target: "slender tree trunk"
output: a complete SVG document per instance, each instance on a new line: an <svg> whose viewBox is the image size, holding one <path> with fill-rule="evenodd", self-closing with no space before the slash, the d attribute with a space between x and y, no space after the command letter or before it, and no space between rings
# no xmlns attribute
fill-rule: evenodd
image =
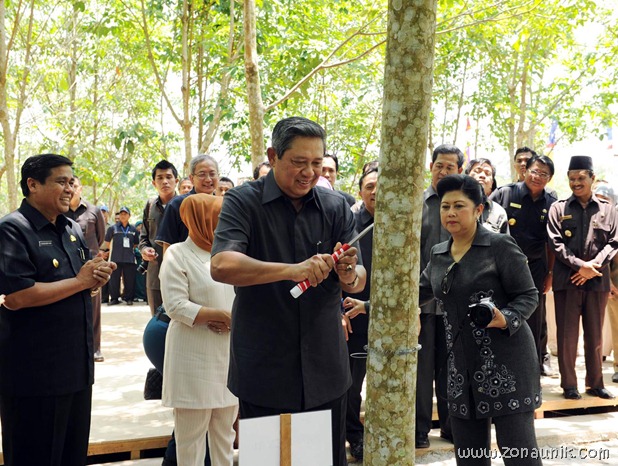
<svg viewBox="0 0 618 466"><path fill-rule="evenodd" d="M184 136L185 153L184 172L187 173L192 155L191 132L192 126L190 114L190 83L191 61L191 30L192 0L183 0L182 23L182 90L183 112L183 118L181 124Z"/></svg>
<svg viewBox="0 0 618 466"><path fill-rule="evenodd" d="M262 98L258 60L256 34L256 11L255 0L244 0L244 16L245 64L245 74L247 85L247 92L249 108L249 118L251 141L251 155L252 167L255 168L264 160L265 154L263 131L264 106Z"/></svg>
<svg viewBox="0 0 618 466"><path fill-rule="evenodd" d="M415 397L416 389L418 326L418 287L420 256L420 232L422 213L423 176L431 111L437 0L389 0L387 46L385 66L380 175L375 224L367 385L365 455L365 466L413 465L415 460Z"/></svg>

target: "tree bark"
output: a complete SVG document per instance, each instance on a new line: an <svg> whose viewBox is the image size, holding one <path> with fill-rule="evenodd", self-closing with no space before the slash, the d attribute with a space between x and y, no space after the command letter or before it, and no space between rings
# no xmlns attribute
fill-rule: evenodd
<svg viewBox="0 0 618 466"><path fill-rule="evenodd" d="M420 255L420 231L422 215L423 179L430 117L433 76L437 0L389 0L387 46L385 67L380 174L375 223L367 388L364 465L413 465L415 460L415 405L418 329L418 290Z"/></svg>
<svg viewBox="0 0 618 466"><path fill-rule="evenodd" d="M244 30L245 50L244 54L245 62L245 75L247 86L247 93L249 109L249 121L251 140L251 156L253 170L264 160L265 154L263 131L264 107L261 92L260 75L259 71L256 36L256 10L255 0L244 0Z"/></svg>

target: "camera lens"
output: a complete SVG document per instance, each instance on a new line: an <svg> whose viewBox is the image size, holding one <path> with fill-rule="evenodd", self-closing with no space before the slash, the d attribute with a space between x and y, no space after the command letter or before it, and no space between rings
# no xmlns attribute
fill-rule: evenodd
<svg viewBox="0 0 618 466"><path fill-rule="evenodd" d="M486 328L493 319L494 317L494 311L492 303L480 302L469 306L469 314L470 318L473 322L478 328Z"/></svg>

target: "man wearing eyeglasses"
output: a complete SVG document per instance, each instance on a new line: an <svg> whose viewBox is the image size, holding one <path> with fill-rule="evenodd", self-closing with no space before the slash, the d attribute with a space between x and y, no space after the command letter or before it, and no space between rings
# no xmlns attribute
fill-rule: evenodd
<svg viewBox="0 0 618 466"><path fill-rule="evenodd" d="M549 251L547 229L548 212L550 207L558 198L545 188L554 173L554 163L548 156L533 155L527 161L525 174L523 180L516 183L512 183L499 188L491 194L489 198L501 205L507 212L510 233L513 237L528 259L528 264L536 287L539 293L539 303L536 310L527 321L532 331L536 346L542 375L550 377L553 373L550 362L550 355L547 350L547 332L545 294L551 289L553 264L555 259L554 255Z"/></svg>
<svg viewBox="0 0 618 466"><path fill-rule="evenodd" d="M429 435L432 426L434 380L441 437L452 442L450 423L448 419L446 362L447 358L446 337L443 317L434 300L421 307L420 322L419 343L422 347L418 357L416 405L416 421L415 448L430 448ZM432 154L432 161L430 165L431 185L424 191L421 236L421 272L425 269L431 258L431 250L434 245L449 239L450 235L441 224L440 215L440 201L436 189L438 182L448 175L461 173L463 169L464 156L462 151L454 145L443 144L435 148Z"/></svg>
<svg viewBox="0 0 618 466"><path fill-rule="evenodd" d="M188 176L193 184L193 189L187 194L174 197L167 206L157 232L156 241L163 249L164 254L169 245L184 241L188 236L188 230L180 218L180 206L182 202L187 196L198 193L214 194L218 187L219 177L218 163L211 155L199 155L190 161L190 168L191 174Z"/></svg>

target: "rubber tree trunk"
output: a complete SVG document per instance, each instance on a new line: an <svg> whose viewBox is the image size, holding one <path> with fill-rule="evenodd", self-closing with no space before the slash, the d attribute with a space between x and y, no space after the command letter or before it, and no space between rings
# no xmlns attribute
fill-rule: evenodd
<svg viewBox="0 0 618 466"><path fill-rule="evenodd" d="M420 271L420 231L422 212L423 179L430 115L436 20L436 0L389 0L387 49L386 55L379 185L375 218L374 246L369 337L364 464L374 466L413 465L415 460L414 434L415 426L415 401L417 354L414 350L418 340L418 286Z"/></svg>

